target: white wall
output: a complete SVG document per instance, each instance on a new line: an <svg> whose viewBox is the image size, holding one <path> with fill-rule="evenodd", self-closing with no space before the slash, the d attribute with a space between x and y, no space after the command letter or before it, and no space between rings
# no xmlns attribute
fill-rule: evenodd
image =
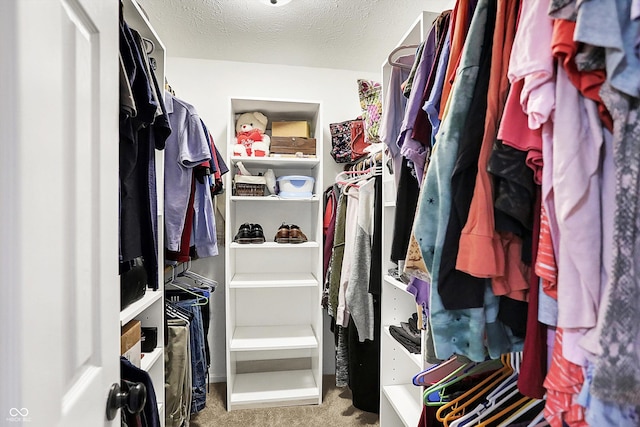
<svg viewBox="0 0 640 427"><path fill-rule="evenodd" d="M319 68L300 67L169 57L166 66L168 82L176 92L176 96L195 106L213 136L219 150L226 156L229 97L274 98L317 101L322 104L324 152L324 184L328 187L342 167L334 162L329 153L330 143L329 124L354 118L361 114L356 79L362 78L380 81L381 76L376 73ZM218 257L201 260L194 263L194 270L217 280L219 285L213 296L211 322L209 336L212 359L210 374L211 382L224 381L226 374L225 370L224 249L222 246ZM323 369L325 373L334 373L333 335L325 328Z"/></svg>

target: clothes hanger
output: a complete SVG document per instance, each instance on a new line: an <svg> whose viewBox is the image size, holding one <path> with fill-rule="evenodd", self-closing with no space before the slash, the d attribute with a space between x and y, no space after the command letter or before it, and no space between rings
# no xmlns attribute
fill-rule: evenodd
<svg viewBox="0 0 640 427"><path fill-rule="evenodd" d="M203 306L209 304L209 298L206 296L189 289L188 285L184 286L184 285L178 282L172 282L167 285L180 290L188 294L193 296L196 300L191 304L194 306Z"/></svg>
<svg viewBox="0 0 640 427"><path fill-rule="evenodd" d="M415 386L430 386L441 380L445 377L463 368L473 362L463 361L454 354L450 358L419 373L414 376L412 381Z"/></svg>
<svg viewBox="0 0 640 427"><path fill-rule="evenodd" d="M446 377L441 381L429 387L427 387L423 393L423 400L425 405L430 406L439 406L450 402L441 400L438 401L434 400L432 394L436 392L451 386L472 375L478 375L485 372L498 370L498 373L503 365L500 360L489 360L482 362L473 364L467 368L464 368L460 373L456 372ZM488 376L491 377L496 374L495 372ZM439 395L443 396L442 393Z"/></svg>
<svg viewBox="0 0 640 427"><path fill-rule="evenodd" d="M500 393L494 397L490 402L490 406L484 411L478 415L477 421L488 418L484 424L479 424L487 426L490 421L495 421L501 418L508 413L512 412L512 409L517 409L526 401L532 399L525 396L517 400L522 404L515 406L509 403L514 401L512 400L521 395L517 387L514 389L506 389L511 391L507 393ZM508 405L505 410L505 405Z"/></svg>
<svg viewBox="0 0 640 427"><path fill-rule="evenodd" d="M470 418L484 411L488 404L486 401L480 401L491 393L511 375L513 371L510 361L510 355L506 354L501 356L500 360L503 367L452 401L446 404L437 411L436 416L439 421L444 422L446 427L451 423L461 418L465 420ZM466 411L474 402L481 402L472 411ZM451 425L457 425L460 423L455 423Z"/></svg>
<svg viewBox="0 0 640 427"><path fill-rule="evenodd" d="M382 175L382 163L375 161L372 165L365 169L359 170L346 170L341 172L336 175L335 182L341 185L353 184L355 182L375 176L379 176ZM358 164L364 164L363 162Z"/></svg>
<svg viewBox="0 0 640 427"><path fill-rule="evenodd" d="M191 313L185 311L180 307L173 304L169 301L165 301L165 314L170 317L176 319L184 320L188 323L190 323L192 319Z"/></svg>
<svg viewBox="0 0 640 427"><path fill-rule="evenodd" d="M349 186L360 187L357 183L368 178L372 176L369 170L363 171L344 171L339 173L336 177L336 183L340 185Z"/></svg>
<svg viewBox="0 0 640 427"><path fill-rule="evenodd" d="M499 398L517 387L517 381L519 374L521 357L521 353L509 353L507 359L509 364L514 371L504 380L491 392L487 396L486 398L489 403L494 404Z"/></svg>
<svg viewBox="0 0 640 427"><path fill-rule="evenodd" d="M450 427L461 425L466 420L474 418L488 407L488 402L484 401L480 401L472 410L468 410L474 402L477 402L494 387L504 379L504 374L497 372L490 377L471 389L466 393L453 400L448 404L439 409L437 413L437 418L443 420L441 421L445 426ZM447 413L445 412L451 408L451 412Z"/></svg>
<svg viewBox="0 0 640 427"><path fill-rule="evenodd" d="M543 421L547 423L548 426L548 422L544 419L544 407L537 416L529 423L527 427L535 427L539 425L539 423Z"/></svg>
<svg viewBox="0 0 640 427"><path fill-rule="evenodd" d="M392 50L388 57L388 61L389 65L403 69L408 70L412 69L412 65L403 64L399 62L393 60L393 55L402 50L409 49L416 49L421 45L417 44L412 44L408 45L405 45L399 46Z"/></svg>
<svg viewBox="0 0 640 427"><path fill-rule="evenodd" d="M478 415L477 421L489 418L490 419L498 412L500 413L506 405L510 405L510 402L520 394L519 390L516 388L501 396L496 400L492 401L486 409Z"/></svg>
<svg viewBox="0 0 640 427"><path fill-rule="evenodd" d="M214 280L201 275L190 270L191 266L191 260L189 260L181 273L178 274L179 277L186 277L197 282L201 286L206 287L209 292L213 292L218 283Z"/></svg>
<svg viewBox="0 0 640 427"><path fill-rule="evenodd" d="M525 396L510 405L488 419L484 421L477 425L477 427L487 427L492 426L495 422L517 410L519 408L527 403L531 398Z"/></svg>
<svg viewBox="0 0 640 427"><path fill-rule="evenodd" d="M537 410L543 410L544 406L544 400L536 399L532 399L530 403L527 404L499 424L498 427L507 427L509 426L528 413L533 409L539 408L542 403L542 408Z"/></svg>
<svg viewBox="0 0 640 427"><path fill-rule="evenodd" d="M196 306L200 306L207 305L209 301L208 296L203 295L199 293L194 292L190 285L188 284L177 281L175 273L175 266L172 266L172 274L170 282L166 284L168 285L181 290L195 297L195 301L192 305Z"/></svg>

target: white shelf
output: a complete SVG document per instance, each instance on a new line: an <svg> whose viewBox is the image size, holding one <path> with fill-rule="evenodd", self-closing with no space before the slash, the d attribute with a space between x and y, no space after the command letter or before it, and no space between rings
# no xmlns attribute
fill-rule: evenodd
<svg viewBox="0 0 640 427"><path fill-rule="evenodd" d="M320 103L316 101L287 99L265 98L258 99L254 98L235 97L231 99L232 114L236 114L253 111L259 111L267 115L270 121L279 120L306 120L310 121L312 126L311 133L314 134L313 129L315 122L322 123L318 116ZM316 132L321 138L322 132Z"/></svg>
<svg viewBox="0 0 640 427"><path fill-rule="evenodd" d="M413 427L417 425L421 415L422 407L421 402L418 401L416 397L418 392L413 384L404 384L400 385L389 385L383 387L383 392L386 397L406 427Z"/></svg>
<svg viewBox="0 0 640 427"><path fill-rule="evenodd" d="M300 243L296 244L286 243L267 242L260 244L242 244L234 242L230 244L231 249L239 249L237 250L246 249L289 249L296 248L294 249L305 248L317 248L321 245L317 242L313 242L308 242Z"/></svg>
<svg viewBox="0 0 640 427"><path fill-rule="evenodd" d="M320 200L318 196L316 194L310 198L283 198L276 196L231 196L230 199L232 201L270 202L276 202L280 203L285 202L293 202L300 203L305 202L309 203L313 202L317 202Z"/></svg>
<svg viewBox="0 0 640 427"><path fill-rule="evenodd" d="M413 295L411 293L407 291L407 284L389 275L385 275L384 278L385 282L409 294L409 295Z"/></svg>
<svg viewBox="0 0 640 427"><path fill-rule="evenodd" d="M318 280L310 273L236 273L232 278L230 282L230 288L245 288L268 287L314 287L319 285Z"/></svg>
<svg viewBox="0 0 640 427"><path fill-rule="evenodd" d="M230 345L230 351L274 350L291 349L318 348L318 341L312 328L310 325L288 325L286 326L265 326L243 327L236 327L233 334Z"/></svg>
<svg viewBox="0 0 640 427"><path fill-rule="evenodd" d="M144 296L139 300L133 303L120 312L120 325L123 326L143 311L162 298L163 294L160 290L154 291L148 288L147 288Z"/></svg>
<svg viewBox="0 0 640 427"><path fill-rule="evenodd" d="M148 371L160 360L163 355L163 347L157 347L150 353L141 353L145 356L141 360L141 370Z"/></svg>
<svg viewBox="0 0 640 427"><path fill-rule="evenodd" d="M393 344L415 364L417 369L416 373L422 370L422 354L415 354L410 352L399 342L390 334L389 325L384 325L384 331L387 336L387 338L391 340Z"/></svg>
<svg viewBox="0 0 640 427"><path fill-rule="evenodd" d="M241 161L245 166L252 167L270 168L277 167L306 167L313 168L321 162L317 157L313 158L274 157L231 157L231 163L234 164Z"/></svg>
<svg viewBox="0 0 640 427"><path fill-rule="evenodd" d="M228 129L234 129L239 115L246 112L259 111L267 116L270 123L291 120L308 122L311 137L316 139L316 157L234 157L231 148L236 142L233 132L227 134L227 150L230 173L225 176L226 187L231 189L240 162L253 173L263 172L271 168L276 176L303 175L314 178L315 195L307 192L308 198L281 198L276 195L266 196L235 196L231 190L224 193L227 209L225 257L225 315L227 391L227 409L287 406L322 403L322 338L323 318L321 309L323 262L322 224L323 214L323 126L322 109L319 102L300 100L261 98L244 98L230 97L229 102ZM267 232L265 244L241 244L233 241L239 224L256 221L256 215L263 217L262 225ZM273 242L281 221L294 222L300 226L310 241L296 244ZM308 358L307 370L297 370L296 366L283 365L281 358ZM247 365L252 370L260 373L247 373ZM261 361L254 365L253 360Z"/></svg>
<svg viewBox="0 0 640 427"><path fill-rule="evenodd" d="M292 371L284 371L240 374L236 375L231 396L231 405L276 406L278 402L285 404L291 404L297 401L305 403L318 400L320 391L311 370L296 370Z"/></svg>

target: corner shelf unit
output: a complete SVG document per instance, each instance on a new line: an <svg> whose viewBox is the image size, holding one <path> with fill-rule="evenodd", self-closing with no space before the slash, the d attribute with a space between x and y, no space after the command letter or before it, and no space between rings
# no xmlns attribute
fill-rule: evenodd
<svg viewBox="0 0 640 427"><path fill-rule="evenodd" d="M380 382L381 386L380 407L380 427L412 427L417 425L422 411L422 388L412 384L412 377L425 368L423 343L421 354L411 354L389 334L389 327L407 321L417 309L414 296L407 291L404 283L388 275L388 270L398 266L390 260L395 215L400 213L396 210L396 188L395 177L387 168L383 168L383 211L382 236L383 254L382 273L384 278L382 285L382 321ZM426 39L432 23L438 17L440 12L429 12L425 11L416 20L396 46L417 45ZM383 97L387 95L388 84L392 68L387 61L382 65ZM412 221L413 217L406 220ZM424 344L424 332L422 335Z"/></svg>
<svg viewBox="0 0 640 427"><path fill-rule="evenodd" d="M316 158L262 157L228 157L230 172L226 177L226 201L227 205L225 259L227 402L227 410L247 408L320 404L322 400L322 314L321 310L322 244L322 149L321 104L316 102L268 99L230 98L228 154L234 141L235 122L240 113L259 110L269 118L268 134L273 120L305 120L309 122L312 137L316 138ZM262 173L271 168L277 177L285 175L305 175L315 178L314 197L309 199L281 199L276 196L233 196L232 181L240 161L253 174ZM242 223L260 224L264 231L266 242L261 244L240 244L232 241ZM274 243L274 236L282 223L297 225L308 238L308 242L298 244Z"/></svg>
<svg viewBox="0 0 640 427"><path fill-rule="evenodd" d="M135 319L140 321L142 327L157 327L157 346L151 353L142 353L141 369L147 371L152 381L158 405L160 424L164 427L165 419L164 410L165 406L164 343L164 295L163 282L164 272L163 233L158 233L157 237L158 257L158 279L157 290L147 288L144 297L125 308L120 314L120 326L124 326L129 321ZM139 32L141 36L151 41L155 47L149 55L155 60L156 66L155 72L158 81L163 82L165 78L165 71L166 49L144 12L136 0L123 0L123 15L128 25ZM156 167L157 210L156 215L158 224L164 224L164 157L162 151L156 151L155 155Z"/></svg>

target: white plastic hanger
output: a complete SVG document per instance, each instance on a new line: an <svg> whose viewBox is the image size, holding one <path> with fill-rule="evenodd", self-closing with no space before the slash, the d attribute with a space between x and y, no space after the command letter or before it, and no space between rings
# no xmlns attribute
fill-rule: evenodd
<svg viewBox="0 0 640 427"><path fill-rule="evenodd" d="M541 422L543 422L547 423L548 426L548 422L544 419L544 410L543 410L529 423L527 427L535 427L539 426Z"/></svg>
<svg viewBox="0 0 640 427"><path fill-rule="evenodd" d="M400 68L409 70L413 67L410 65L405 64L395 61L392 59L394 54L402 50L409 49L413 49L414 51L421 45L413 44L411 45L403 45L399 46L392 50L388 57L388 61L389 65Z"/></svg>
<svg viewBox="0 0 640 427"><path fill-rule="evenodd" d="M517 377L519 372L522 353L510 353L508 357L513 368L513 373L506 378L493 390L486 396L485 400L461 417L454 420L449 427L457 427L467 420L474 418L474 423L480 422L484 418L499 407L505 402L518 393L517 384Z"/></svg>
<svg viewBox="0 0 640 427"><path fill-rule="evenodd" d="M201 275L190 270L191 266L191 260L189 260L185 268L182 272L177 275L180 277L186 277L196 282L200 285L206 286L209 292L213 292L218 283L214 280Z"/></svg>
<svg viewBox="0 0 640 427"><path fill-rule="evenodd" d="M209 298L199 293L194 292L192 287L188 284L180 282L176 280L175 272L175 268L176 267L172 266L172 274L171 281L166 286L171 286L187 293L194 296L195 298L194 306L202 306L208 304Z"/></svg>
<svg viewBox="0 0 640 427"><path fill-rule="evenodd" d="M535 399L528 403L505 420L498 425L498 427L506 427L510 425L522 416L541 402L543 400Z"/></svg>
<svg viewBox="0 0 640 427"><path fill-rule="evenodd" d="M511 399L519 394L516 381L505 387L501 387L498 392L495 393L487 398L489 404L486 410L481 412L475 421L478 422L489 417L493 413L502 409L501 407ZM521 353L511 353L510 356L511 363L514 370L513 372L505 381L511 381L519 375Z"/></svg>

